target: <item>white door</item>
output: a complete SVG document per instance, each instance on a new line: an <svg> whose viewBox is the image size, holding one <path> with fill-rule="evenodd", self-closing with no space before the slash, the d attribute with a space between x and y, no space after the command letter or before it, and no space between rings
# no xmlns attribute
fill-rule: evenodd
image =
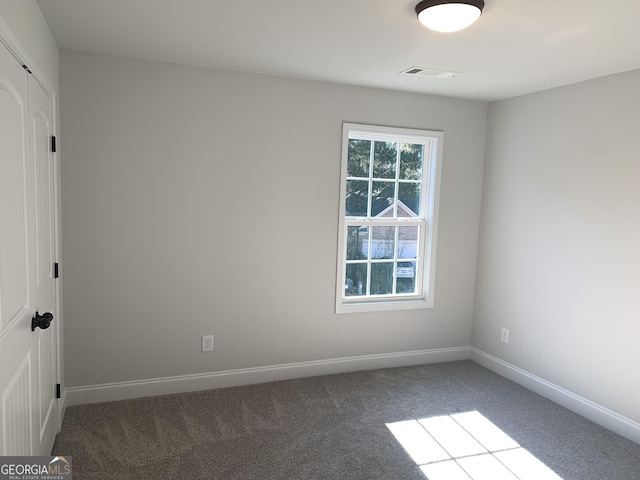
<svg viewBox="0 0 640 480"><path fill-rule="evenodd" d="M28 75L30 158L33 171L33 190L28 202L28 214L33 211L36 251L30 257L35 265L35 277L30 282L32 294L31 307L41 314L56 315L56 281L54 277L55 251L55 216L54 183L55 167L52 149L52 100L32 75ZM57 322L46 328L35 328L31 336L31 347L39 361L35 389L38 397L36 403L36 434L35 450L40 455L49 455L57 432L56 392L57 374Z"/></svg>
<svg viewBox="0 0 640 480"><path fill-rule="evenodd" d="M53 276L55 257L54 163L51 151L52 119L51 99L31 74L0 43L0 411L0 455L49 455L57 429L56 388L57 331L55 318L49 328L32 330L32 318L37 314L56 313L56 285Z"/></svg>

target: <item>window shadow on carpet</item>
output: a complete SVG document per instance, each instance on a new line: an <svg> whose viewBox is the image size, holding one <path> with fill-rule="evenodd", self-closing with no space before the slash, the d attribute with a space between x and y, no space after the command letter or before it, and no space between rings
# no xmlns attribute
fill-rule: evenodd
<svg viewBox="0 0 640 480"><path fill-rule="evenodd" d="M428 480L561 480L559 476L495 425L478 411L466 412L391 423L386 423L387 427L424 474Z"/></svg>

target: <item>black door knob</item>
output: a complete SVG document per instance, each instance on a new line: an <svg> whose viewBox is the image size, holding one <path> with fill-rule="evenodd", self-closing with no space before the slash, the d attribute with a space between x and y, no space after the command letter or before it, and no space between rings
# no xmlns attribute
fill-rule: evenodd
<svg viewBox="0 0 640 480"><path fill-rule="evenodd" d="M36 311L35 315L32 319L32 324L31 328L34 332L37 326L42 329L47 329L50 325L50 324L53 319L53 314L48 312L41 315Z"/></svg>

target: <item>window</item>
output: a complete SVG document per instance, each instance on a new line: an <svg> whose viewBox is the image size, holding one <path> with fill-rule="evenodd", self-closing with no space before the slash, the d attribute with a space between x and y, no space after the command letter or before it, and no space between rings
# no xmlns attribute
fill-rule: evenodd
<svg viewBox="0 0 640 480"><path fill-rule="evenodd" d="M343 127L338 270L336 309L337 313L421 308L433 307L437 207L439 178L438 169L442 153L443 133L429 131L351 124L345 123Z"/></svg>

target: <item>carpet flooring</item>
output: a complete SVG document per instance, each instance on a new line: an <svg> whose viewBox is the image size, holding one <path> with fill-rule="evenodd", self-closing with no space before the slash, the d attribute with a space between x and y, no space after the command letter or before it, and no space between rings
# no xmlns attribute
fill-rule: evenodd
<svg viewBox="0 0 640 480"><path fill-rule="evenodd" d="M51 454L72 456L74 480L155 480L159 479L288 480L424 480L428 477L386 425L477 411L564 480L640 480L640 446L470 361L446 363L339 374L190 393L69 407ZM498 480L494 475L466 472L474 480ZM504 476L524 480L525 476Z"/></svg>

